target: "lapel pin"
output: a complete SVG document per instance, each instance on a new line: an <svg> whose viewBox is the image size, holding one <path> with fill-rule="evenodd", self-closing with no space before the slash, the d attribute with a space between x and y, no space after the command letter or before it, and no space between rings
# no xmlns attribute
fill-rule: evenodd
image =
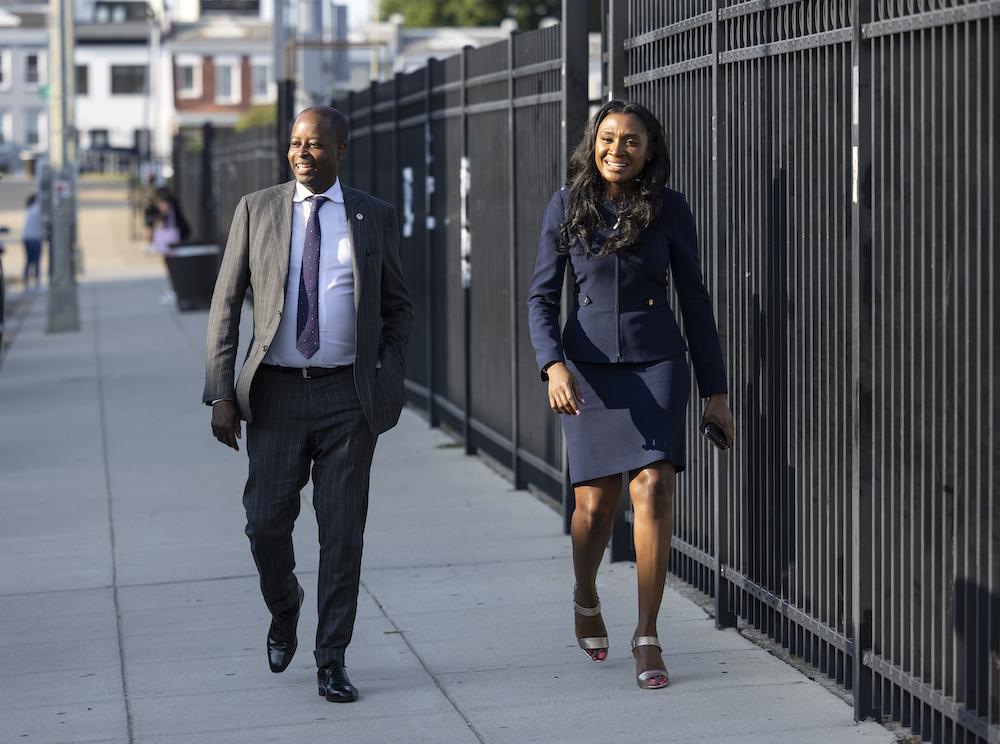
<svg viewBox="0 0 1000 744"><path fill-rule="evenodd" d="M361 213L357 213L356 215L356 219L359 220L363 220L364 218L363 214Z"/></svg>

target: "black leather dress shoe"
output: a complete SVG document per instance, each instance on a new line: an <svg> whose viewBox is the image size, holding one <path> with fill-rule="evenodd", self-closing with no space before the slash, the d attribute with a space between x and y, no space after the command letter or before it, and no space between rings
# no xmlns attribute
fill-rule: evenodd
<svg viewBox="0 0 1000 744"><path fill-rule="evenodd" d="M346 673L345 666L335 663L317 670L319 696L325 696L326 701L342 703L355 702L359 695L357 688L352 685Z"/></svg>
<svg viewBox="0 0 1000 744"><path fill-rule="evenodd" d="M271 671L275 673L283 672L289 665L297 648L297 626L304 597L304 591L300 585L298 589L298 605L294 610L282 615L273 615L267 638L268 663Z"/></svg>

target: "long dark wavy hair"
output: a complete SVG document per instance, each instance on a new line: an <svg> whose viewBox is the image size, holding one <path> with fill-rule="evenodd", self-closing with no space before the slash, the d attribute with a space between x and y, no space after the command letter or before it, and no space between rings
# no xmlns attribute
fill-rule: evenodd
<svg viewBox="0 0 1000 744"><path fill-rule="evenodd" d="M661 124L649 110L639 103L610 100L588 122L582 138L569 160L567 170L567 182L570 194L567 213L560 227L557 249L559 253L568 254L574 244L578 244L587 255L600 256L629 250L636 244L642 232L653 222L661 206L663 189L670 175L670 161ZM616 113L635 115L643 121L651 140L652 156L634 182L634 188L619 205L620 230L598 249L594 251L592 235L604 224L598 208L606 199L606 184L595 163L596 136L601 123L608 115Z"/></svg>

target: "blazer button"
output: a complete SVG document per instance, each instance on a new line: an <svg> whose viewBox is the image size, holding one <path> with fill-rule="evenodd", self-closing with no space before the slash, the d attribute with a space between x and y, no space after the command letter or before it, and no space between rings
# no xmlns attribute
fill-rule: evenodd
<svg viewBox="0 0 1000 744"><path fill-rule="evenodd" d="M267 352L269 347L267 346L269 345L263 345L262 347L262 351Z"/></svg>
<svg viewBox="0 0 1000 744"><path fill-rule="evenodd" d="M581 304L585 305L589 305L591 302L591 298L590 300L589 296L585 295L581 300Z"/></svg>
<svg viewBox="0 0 1000 744"><path fill-rule="evenodd" d="M655 303L654 299L650 298L647 300L647 304L650 306L654 306L656 304Z"/></svg>

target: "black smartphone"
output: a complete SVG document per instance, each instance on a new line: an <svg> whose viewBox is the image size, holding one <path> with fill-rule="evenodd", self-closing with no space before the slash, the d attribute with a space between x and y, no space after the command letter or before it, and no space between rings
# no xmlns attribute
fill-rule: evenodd
<svg viewBox="0 0 1000 744"><path fill-rule="evenodd" d="M726 451L729 447L729 443L722 428L717 422L709 421L704 424L702 430L703 435L720 451Z"/></svg>

